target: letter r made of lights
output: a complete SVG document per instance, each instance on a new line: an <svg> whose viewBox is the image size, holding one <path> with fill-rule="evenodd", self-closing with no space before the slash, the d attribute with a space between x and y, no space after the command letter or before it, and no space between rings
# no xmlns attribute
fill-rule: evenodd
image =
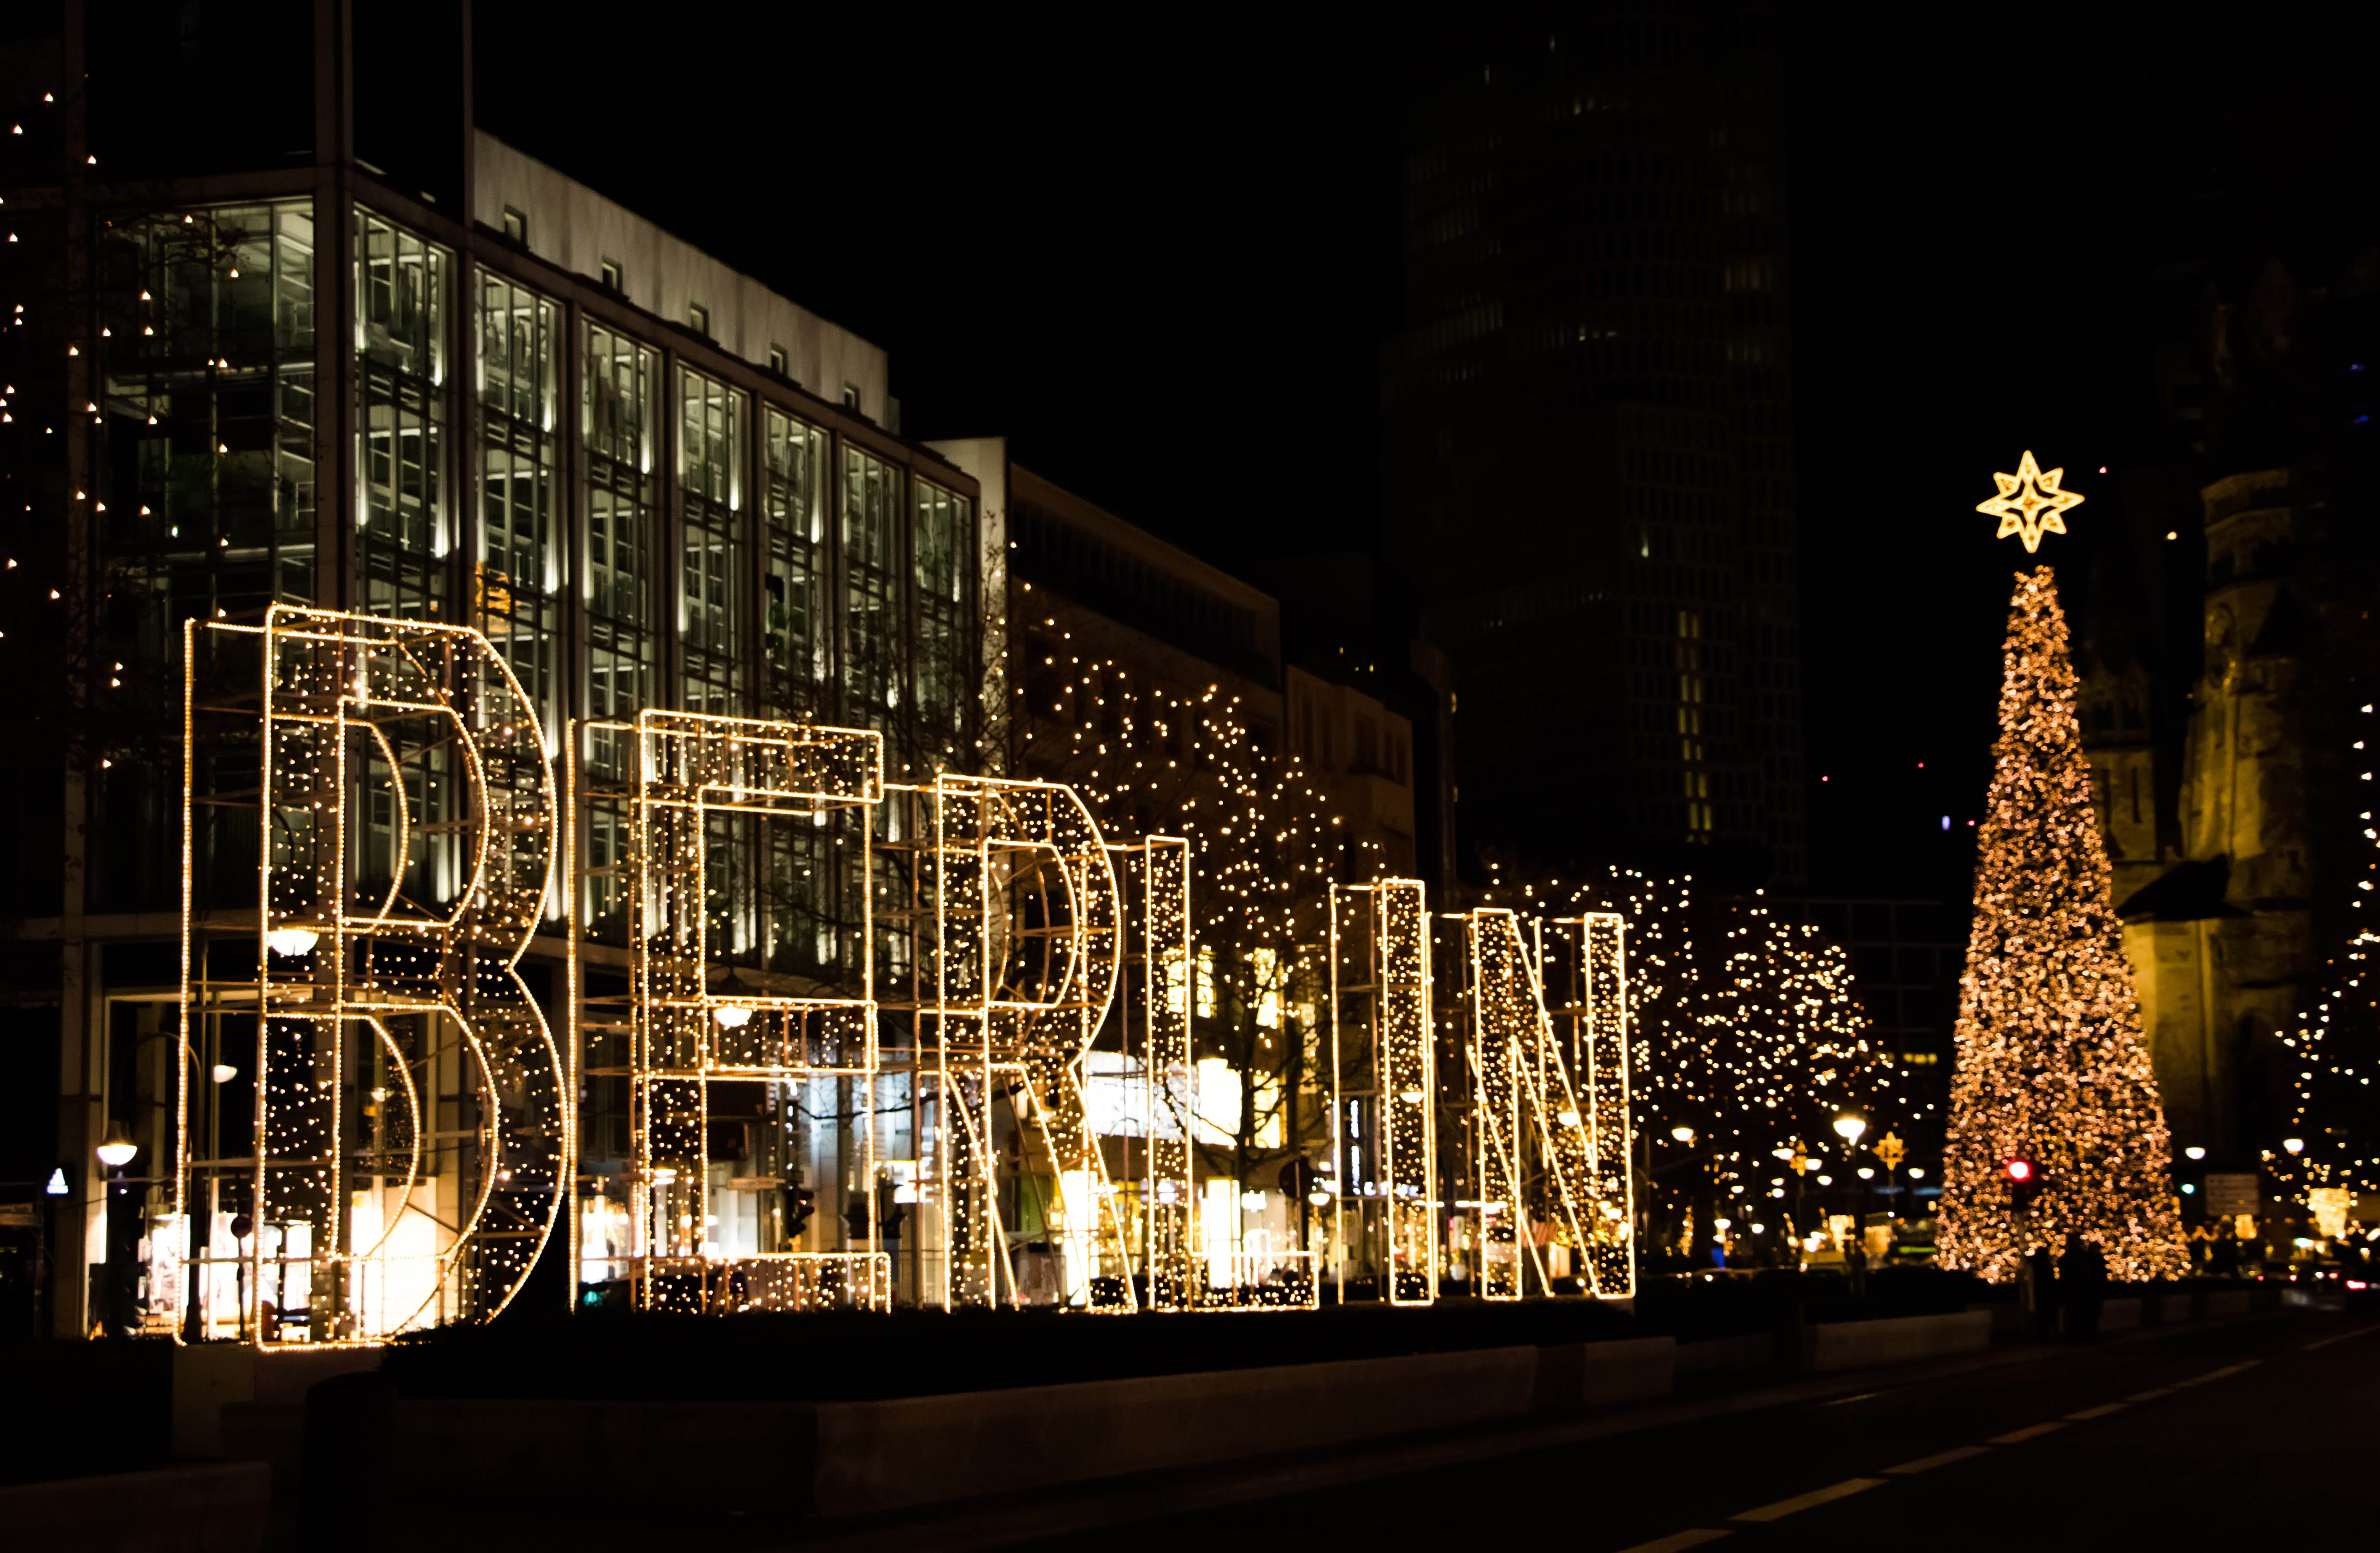
<svg viewBox="0 0 2380 1553"><path fill-rule="evenodd" d="M1086 1061L1116 997L1126 924L1114 866L1101 831L1074 789L1060 784L942 773L932 785L933 997L921 1007L921 1039L933 1053L941 1177L948 1189L941 1302L949 1306L1016 1304L1023 1293L997 1212L999 1159L1013 1156L1019 1186L1048 1192L1041 1213L1060 1253L1058 1304L1103 1311L1134 1310L1134 1231L1113 1185L1086 1101Z"/></svg>
<svg viewBox="0 0 2380 1553"><path fill-rule="evenodd" d="M543 912L552 883L557 802L540 727L517 681L482 636L464 627L273 605L261 625L186 625L182 1050L177 1106L176 1218L152 1256L152 1280L193 1274L181 1335L245 1338L264 1346L371 1341L431 1324L492 1319L515 1297L544 1246L566 1188L568 1098L560 1050L515 967ZM196 852L230 866L243 846L255 849L254 918L225 887L237 866L210 867L206 901L193 883ZM188 1266L176 1263L170 1243L187 1237Z"/></svg>

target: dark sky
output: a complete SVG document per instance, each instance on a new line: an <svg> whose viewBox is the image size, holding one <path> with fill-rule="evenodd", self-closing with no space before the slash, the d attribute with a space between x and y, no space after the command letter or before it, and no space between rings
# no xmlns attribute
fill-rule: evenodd
<svg viewBox="0 0 2380 1553"><path fill-rule="evenodd" d="M1003 432L1035 469L1219 562L1366 543L1378 509L1377 348L1397 318L1397 116L1402 94L1476 41L1543 9L1463 21L1457 31L1365 35L1356 14L1190 11L1101 35L1082 23L799 10L638 35L629 68L614 38L485 6L480 14L480 121L890 350L906 431L924 437ZM2071 600L2096 554L2128 571L2162 559L2127 536L2126 475L2173 456L2149 419L2155 263L2197 249L2213 212L2235 228L2288 225L2289 212L2213 212L2223 188L2249 187L2280 208L2323 197L2271 172L2370 140L2325 64L2353 53L2295 13L2267 6L2076 24L2071 13L1990 7L1965 23L1860 7L1804 6L1791 36L1795 334L1814 870L1828 889L1958 892L1966 829L1986 780L2004 607L2020 551L1972 508L2028 446L2086 494L2071 543L2048 540ZM758 91L715 89L743 71L766 82Z"/></svg>

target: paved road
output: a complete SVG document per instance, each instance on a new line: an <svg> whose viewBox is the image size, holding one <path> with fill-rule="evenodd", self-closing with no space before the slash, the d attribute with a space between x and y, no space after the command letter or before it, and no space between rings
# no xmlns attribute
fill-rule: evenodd
<svg viewBox="0 0 2380 1553"><path fill-rule="evenodd" d="M2303 1547L2380 1547L2380 1323L2372 1316L2298 1312L2120 1341L1923 1382L1742 1412L1668 1427L1081 1534L1043 1546L1112 1549L1119 1535L1165 1547L1494 1547L1511 1535L1554 1535L1566 1548L1657 1553L1711 1545L1720 1553L1885 1545L1996 1550Z"/></svg>

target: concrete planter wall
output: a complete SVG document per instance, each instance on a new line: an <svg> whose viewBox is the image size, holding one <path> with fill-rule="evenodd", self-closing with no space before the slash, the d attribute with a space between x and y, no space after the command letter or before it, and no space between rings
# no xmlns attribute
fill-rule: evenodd
<svg viewBox="0 0 2380 1553"><path fill-rule="evenodd" d="M543 1494L599 1493L616 1501L650 1485L659 1505L696 1493L724 1508L784 1509L791 1498L822 1516L848 1515L1510 1420L1530 1413L1668 1395L1678 1349L1670 1338L1616 1342L1512 1348L851 1402L817 1403L430 1400L398 1401L393 1411L394 1450L416 1468L466 1491L502 1496L535 1481Z"/></svg>
<svg viewBox="0 0 2380 1553"><path fill-rule="evenodd" d="M0 1538L13 1553L46 1553L104 1548L115 1553L252 1553L263 1546L272 1495L272 1469L263 1462L230 1462L176 1467L0 1487Z"/></svg>
<svg viewBox="0 0 2380 1553"><path fill-rule="evenodd" d="M1991 1345L1993 1319L1989 1310L1814 1326L1807 1330L1808 1368L1820 1372L1869 1367L1981 1351Z"/></svg>
<svg viewBox="0 0 2380 1553"><path fill-rule="evenodd" d="M2143 1297L2107 1298L2103 1303L2098 1328L2104 1332L2139 1328L2143 1323L2144 1303Z"/></svg>

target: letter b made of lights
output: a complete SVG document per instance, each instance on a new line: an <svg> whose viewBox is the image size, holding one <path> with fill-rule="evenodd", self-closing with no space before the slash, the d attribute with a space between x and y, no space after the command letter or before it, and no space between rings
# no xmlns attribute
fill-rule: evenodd
<svg viewBox="0 0 2380 1553"><path fill-rule="evenodd" d="M515 966L544 911L552 879L556 794L539 724L517 682L483 637L468 628L273 605L261 625L186 625L183 962L175 1217L152 1230L151 1304L172 1300L183 1337L244 1337L262 1346L371 1341L430 1324L492 1319L518 1292L545 1244L565 1189L568 1101L561 1053ZM257 870L252 896L236 888L245 849Z"/></svg>

